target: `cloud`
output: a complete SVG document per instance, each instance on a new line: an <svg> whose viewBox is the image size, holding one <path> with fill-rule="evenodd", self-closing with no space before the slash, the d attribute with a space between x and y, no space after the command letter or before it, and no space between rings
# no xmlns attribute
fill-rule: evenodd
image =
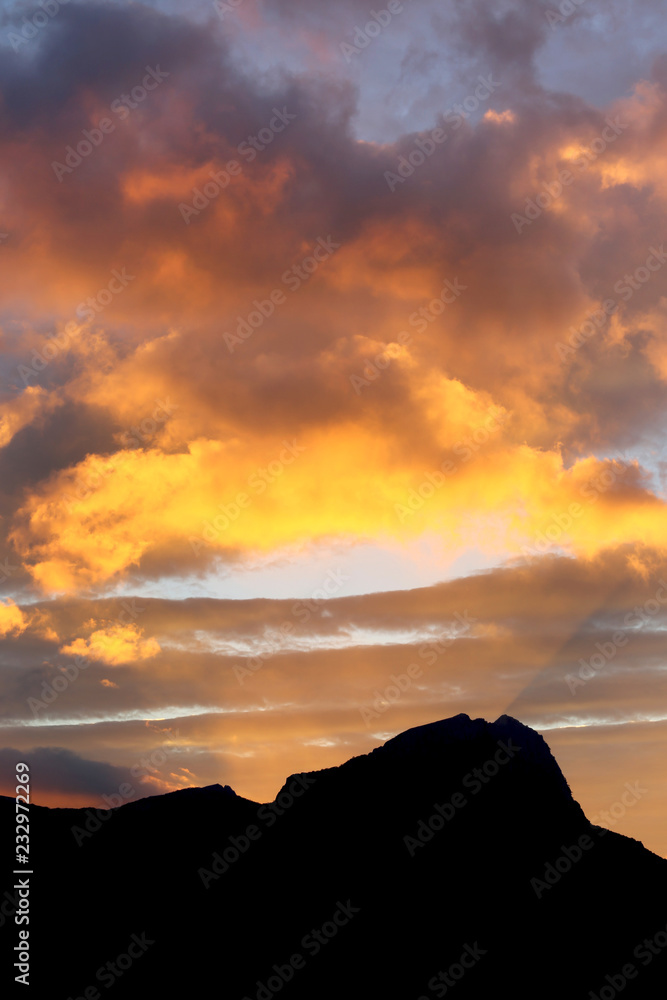
<svg viewBox="0 0 667 1000"><path fill-rule="evenodd" d="M14 795L16 762L20 761L29 763L31 777L30 786L31 800L39 804L55 806L65 799L74 806L89 805L104 809L149 796L176 790L196 783L194 774L187 769L178 768L161 776L160 768L151 763L153 759L163 763L167 755L162 749L154 750L151 756L143 757L131 766L121 766L98 760L90 759L61 746L49 746L19 750L11 748L0 749L0 789L3 794Z"/></svg>
<svg viewBox="0 0 667 1000"><path fill-rule="evenodd" d="M464 705L475 712L500 714L509 707L534 724L549 727L574 719L631 719L654 715L663 679L655 665L664 634L666 608L656 594L664 598L667 563L660 550L645 550L640 561L628 546L584 560L552 556L412 591L302 600L143 600L133 602L143 630L157 639L146 641L137 627L98 628L93 623L118 619L127 600L50 600L47 605L57 634L90 637L55 643L25 632L8 642L2 677L8 694L4 708L4 726L29 728L66 724L89 731L93 722L209 716L215 729L233 719L234 729L258 733L270 725L306 727L310 738L321 723L329 734L367 729L359 712L415 661L423 671L402 697L379 714L378 725L399 725L440 712L454 714ZM597 643L608 644L620 629L627 638L585 683L572 689L566 679L598 653ZM72 655L89 656L90 665L72 673ZM653 611L642 618L626 618L645 606ZM36 714L28 699L45 700ZM111 685L106 684L109 664L114 666ZM93 647L104 638L103 655Z"/></svg>
<svg viewBox="0 0 667 1000"><path fill-rule="evenodd" d="M143 639L143 630L134 625L111 625L96 630L87 638L78 638L60 648L60 653L67 656L81 656L114 666L150 659L160 653L160 646L154 638Z"/></svg>
<svg viewBox="0 0 667 1000"><path fill-rule="evenodd" d="M53 409L58 405L56 398L48 395L41 387L27 386L24 392L15 399L0 407L0 448L5 447L22 428L35 422L36 418L44 412L45 405Z"/></svg>
<svg viewBox="0 0 667 1000"><path fill-rule="evenodd" d="M563 745L568 777L574 772L582 801L591 815L617 801L612 778L648 781L654 797L628 816L624 832L639 834L633 817L641 817L652 847L664 851L664 828L653 815L662 780L655 767L646 765L639 732L660 743L665 691L662 649L667 621L667 562L662 551L627 547L586 559L547 556L421 589L344 597L280 600L55 599L35 607L35 615L47 608L56 634L79 636L98 631L101 622L118 620L124 610L139 617L142 629L159 642L161 656L115 664L110 685L107 662L94 659L72 679L72 655L28 629L6 640L0 672L5 740L21 760L34 748L36 729L54 745L128 769L161 748L136 793L151 779L151 788L180 787L177 776L194 771L197 783L230 783L238 793L263 802L272 798L291 771L336 765L406 728L463 712L491 719L507 711L541 731L557 746ZM609 769L604 797L591 776L598 733ZM581 727L589 731L589 748L580 760L567 747ZM607 734L619 732L628 765L620 769ZM43 699L50 689L61 693L34 714L28 699ZM580 670L588 662L586 683L573 689L566 679ZM84 801L65 791L53 792L52 804ZM599 664L599 648L614 651Z"/></svg>
<svg viewBox="0 0 667 1000"><path fill-rule="evenodd" d="M33 782L37 784L38 788L66 795L85 796L92 800L99 799L103 793L108 793L129 779L129 770L101 761L89 760L62 747L37 747L30 750L30 762L33 773ZM16 783L11 779L18 760L25 760L25 752L10 748L0 749L0 772L3 786L7 787Z"/></svg>
<svg viewBox="0 0 667 1000"><path fill-rule="evenodd" d="M6 326L5 338L21 394L6 407L9 465L37 432L44 448L32 452L30 484L8 482L3 525L8 546L44 593L59 593L110 585L130 572L151 576L188 572L326 537L403 539L429 529L460 541L473 531L484 549L514 555L579 502L587 480L606 476L617 450L638 448L665 399L662 305L667 269L659 269L644 283L626 284L661 239L655 205L664 203L665 92L659 67L626 98L602 110L575 99L552 99L536 84L519 99L516 80L496 89L469 120L458 112L438 118L448 139L392 192L384 179L429 136L412 132L384 145L354 138L355 92L343 79L326 87L316 76L275 75L269 92L243 76L221 36L162 13L99 7L94 12L72 7L28 63L12 57L2 73L7 100L6 138L23 156L20 173L8 163L17 229L42 236L31 244L31 269L40 291L27 306L19 288L27 267L21 242L4 258L16 295L35 322ZM663 503L647 470L630 457L626 482L598 495L598 503L559 542L582 555L625 541L659 545ZM100 116L133 81L129 50L142 72L150 56L138 44L151 27L151 58L170 75L62 182L48 175L50 161ZM548 27L542 13L508 12L491 21L476 9L449 26L465 51L489 51L504 66L520 55L525 72ZM214 171L236 157L243 170L186 225L179 210ZM396 512L450 461L456 470L450 484L402 522ZM565 168L575 179L519 234L510 219L553 186ZM254 495L248 481L280 456L284 440L299 442L306 452ZM237 149L275 118L275 108L296 116L251 159ZM610 296L618 308L564 360L559 351ZM64 46L69 54L66 75L48 98L51 114L44 118L40 102ZM116 271L133 277L102 309L96 297ZM90 63L89 40L107 32L114 40L100 66ZM603 150L586 159L611 119L624 125ZM220 532L206 525L223 522L241 493L252 503ZM340 245L323 263L311 256L319 238ZM484 423L494 411L506 417L501 430L484 441ZM94 318L70 323L91 295ZM55 315L59 349L39 317ZM445 281L463 292L444 302ZM51 234L67 231L67 242L51 243Z"/></svg>
<svg viewBox="0 0 667 1000"><path fill-rule="evenodd" d="M19 634L24 631L27 626L26 618L21 610L10 598L6 602L0 601L0 636L5 636L9 634Z"/></svg>

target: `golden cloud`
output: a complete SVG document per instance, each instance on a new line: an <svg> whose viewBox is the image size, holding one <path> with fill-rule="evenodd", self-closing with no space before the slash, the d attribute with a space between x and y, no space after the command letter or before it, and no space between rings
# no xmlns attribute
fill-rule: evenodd
<svg viewBox="0 0 667 1000"><path fill-rule="evenodd" d="M95 631L87 638L78 638L60 648L61 653L72 656L82 656L114 666L150 659L160 653L160 647L155 638L143 639L143 630L134 625L112 625ZM117 686L108 681L106 686Z"/></svg>
<svg viewBox="0 0 667 1000"><path fill-rule="evenodd" d="M23 632L26 628L28 624L26 618L21 610L10 598L5 601L0 600L0 636L5 636L9 634L17 635Z"/></svg>

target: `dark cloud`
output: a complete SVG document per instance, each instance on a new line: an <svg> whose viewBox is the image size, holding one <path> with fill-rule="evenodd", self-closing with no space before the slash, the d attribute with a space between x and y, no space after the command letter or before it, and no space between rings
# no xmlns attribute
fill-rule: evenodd
<svg viewBox="0 0 667 1000"><path fill-rule="evenodd" d="M4 790L15 785L16 764L20 761L29 764L30 770L31 787L38 798L47 791L65 796L85 796L94 801L131 780L129 769L114 766L105 762L86 759L64 747L36 747L27 751L10 748L0 749L0 782Z"/></svg>

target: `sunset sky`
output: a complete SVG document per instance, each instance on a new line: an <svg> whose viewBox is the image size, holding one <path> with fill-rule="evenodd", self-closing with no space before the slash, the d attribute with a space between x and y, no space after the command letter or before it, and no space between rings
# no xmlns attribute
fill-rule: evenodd
<svg viewBox="0 0 667 1000"><path fill-rule="evenodd" d="M134 797L218 781L255 800L272 799L289 773L337 765L412 726L463 713L492 720L506 712L543 733L587 815L667 857L667 529L667 463L663 449L667 383L667 42L658 0L581 0L559 6L542 0L406 0L372 8L362 1L254 0L64 4L0 3L0 637L1 792L12 793L15 760L31 761L35 799L46 805L101 805L127 781Z"/></svg>

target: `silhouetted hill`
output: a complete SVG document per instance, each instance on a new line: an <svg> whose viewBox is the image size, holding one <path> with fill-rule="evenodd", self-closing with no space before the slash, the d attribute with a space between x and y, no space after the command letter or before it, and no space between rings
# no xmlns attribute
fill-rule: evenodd
<svg viewBox="0 0 667 1000"><path fill-rule="evenodd" d="M33 875L30 912L31 996L49 998L111 997L206 998L269 1000L275 996L316 1000L424 1000L436 997L582 1000L665 996L667 953L654 939L667 942L667 863L633 840L590 825L542 737L506 715L492 723L463 716L412 729L337 768L289 777L273 804L257 805L219 785L188 789L127 804L95 820L95 811L31 807ZM8 842L3 857L12 859L13 800L4 798L0 806ZM17 927L7 918L0 929L8 954L16 942Z"/></svg>

